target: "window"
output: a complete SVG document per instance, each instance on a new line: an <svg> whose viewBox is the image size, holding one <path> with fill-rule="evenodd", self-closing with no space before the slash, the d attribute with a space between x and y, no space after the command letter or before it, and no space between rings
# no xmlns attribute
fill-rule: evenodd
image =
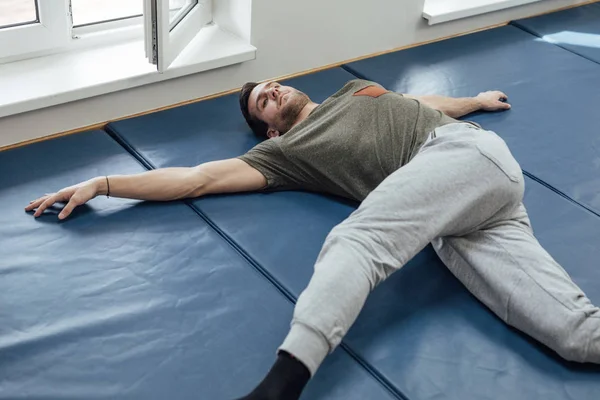
<svg viewBox="0 0 600 400"><path fill-rule="evenodd" d="M0 0L0 88L0 118L7 116L197 73L255 59L257 49L250 43L251 33L252 4L250 0L191 0Z"/></svg>
<svg viewBox="0 0 600 400"><path fill-rule="evenodd" d="M17 0L15 1L5 1L0 4L0 28L29 24L38 22L38 15L37 2L34 0Z"/></svg>
<svg viewBox="0 0 600 400"><path fill-rule="evenodd" d="M428 20L428 24L431 25L487 13L536 2L542 0L424 0L423 17Z"/></svg>
<svg viewBox="0 0 600 400"><path fill-rule="evenodd" d="M198 4L198 0L170 0L169 3L169 29L172 30L178 23L182 21L185 16L192 10L192 8Z"/></svg>
<svg viewBox="0 0 600 400"><path fill-rule="evenodd" d="M83 26L120 20L129 19L142 16L143 10L143 4L142 0L71 0L72 8L73 28Z"/></svg>
<svg viewBox="0 0 600 400"><path fill-rule="evenodd" d="M163 73L200 30L212 20L211 0L2 0L0 4L0 62L7 62L85 47L91 47L132 38L146 39L146 53L150 61Z"/></svg>
<svg viewBox="0 0 600 400"><path fill-rule="evenodd" d="M198 32L200 28L210 22L212 14L211 1L185 0L145 0L146 54L151 63L156 64L159 72L163 72L190 42Z"/></svg>
<svg viewBox="0 0 600 400"><path fill-rule="evenodd" d="M3 0L0 9L0 17L2 21L0 28L0 58L12 57L24 54L37 52L51 48L64 46L69 39L67 22L67 6L64 1L48 0Z"/></svg>

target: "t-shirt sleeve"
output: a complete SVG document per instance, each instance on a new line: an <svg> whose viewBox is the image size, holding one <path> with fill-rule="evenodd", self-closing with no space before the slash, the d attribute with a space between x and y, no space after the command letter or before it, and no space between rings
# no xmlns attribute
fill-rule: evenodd
<svg viewBox="0 0 600 400"><path fill-rule="evenodd" d="M268 139L260 143L243 155L237 157L260 172L267 179L267 186L260 190L264 191L287 190L301 189L302 185L298 178L299 175L293 166L285 156L279 146L274 139Z"/></svg>

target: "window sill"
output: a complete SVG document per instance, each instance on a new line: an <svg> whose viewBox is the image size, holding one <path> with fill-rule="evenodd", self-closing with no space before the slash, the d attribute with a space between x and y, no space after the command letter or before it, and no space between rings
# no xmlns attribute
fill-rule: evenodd
<svg viewBox="0 0 600 400"><path fill-rule="evenodd" d="M486 13L540 1L542 0L426 0L424 6L423 13L423 17L428 20L428 24L432 25Z"/></svg>
<svg viewBox="0 0 600 400"><path fill-rule="evenodd" d="M152 83L247 61L255 58L256 48L234 35L219 28L216 24L202 29L188 46L164 73L158 73L154 65L149 64L144 54L144 42L140 40L82 51L76 51L31 59L0 65L0 117L16 114Z"/></svg>

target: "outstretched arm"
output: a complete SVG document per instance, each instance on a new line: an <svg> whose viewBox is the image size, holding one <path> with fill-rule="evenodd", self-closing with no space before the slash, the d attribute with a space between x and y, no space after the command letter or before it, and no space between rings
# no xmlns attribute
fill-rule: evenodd
<svg viewBox="0 0 600 400"><path fill-rule="evenodd" d="M115 197L157 201L166 201L203 196L209 194L251 191L263 188L267 183L265 177L258 171L241 160L235 158L205 163L191 168L164 168L133 175L121 175L97 177L63 189L54 194L49 194L31 202L24 210L29 211L37 209L33 216L38 217L49 207L58 202L67 203L59 215L59 219L63 219L69 216L75 207L82 205L99 195L108 195Z"/></svg>
<svg viewBox="0 0 600 400"><path fill-rule="evenodd" d="M405 97L413 98L430 107L438 110L453 118L459 118L470 113L481 110L486 111L490 111L507 110L511 108L510 104L506 103L507 97L503 92L497 91L486 91L474 97L456 98L434 95L417 96L409 95L405 95Z"/></svg>

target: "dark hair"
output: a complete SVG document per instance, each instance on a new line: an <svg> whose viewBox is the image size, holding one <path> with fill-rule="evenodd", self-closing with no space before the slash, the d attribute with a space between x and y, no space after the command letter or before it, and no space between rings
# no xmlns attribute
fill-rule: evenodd
<svg viewBox="0 0 600 400"><path fill-rule="evenodd" d="M248 106L249 104L249 98L252 91L258 84L254 82L249 82L244 84L241 90L239 98L240 107L243 115L246 121L256 136L260 137L262 139L266 138L266 136L268 129L268 125L260 119L256 118L250 114Z"/></svg>

